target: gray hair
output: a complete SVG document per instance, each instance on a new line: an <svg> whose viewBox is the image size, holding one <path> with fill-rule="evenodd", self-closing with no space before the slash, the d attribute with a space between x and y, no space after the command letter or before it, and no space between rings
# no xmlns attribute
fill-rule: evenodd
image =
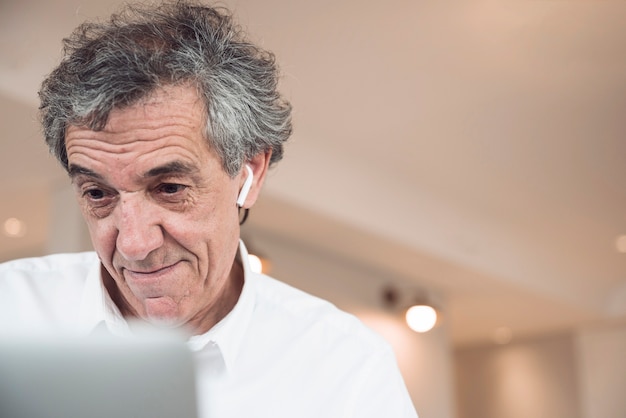
<svg viewBox="0 0 626 418"><path fill-rule="evenodd" d="M68 162L65 144L65 133L68 125L84 125L93 130L102 130L106 124L111 110L131 106L160 87L167 85L194 85L207 108L206 136L220 157L225 171L232 177L240 170L243 163L258 154L272 150L271 163L279 161L283 155L283 144L291 134L291 105L277 92L278 72L274 55L250 43L227 11L186 1L177 1L149 8L129 6L105 23L83 23L64 42L64 57L58 67L44 80L40 92L40 113L45 139L51 151L67 170Z"/></svg>

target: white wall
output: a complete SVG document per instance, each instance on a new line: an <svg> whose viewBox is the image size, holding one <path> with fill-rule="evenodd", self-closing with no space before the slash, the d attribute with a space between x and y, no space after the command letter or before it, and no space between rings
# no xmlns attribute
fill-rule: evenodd
<svg viewBox="0 0 626 418"><path fill-rule="evenodd" d="M562 418L626 418L626 324L617 324L580 330L559 336L552 335L503 346L489 346L460 348L455 351L455 356L459 418L518 418L539 417Z"/></svg>
<svg viewBox="0 0 626 418"><path fill-rule="evenodd" d="M576 345L578 357L578 365L580 388L583 413L583 418L626 418L626 325L622 324L615 326L584 330L579 332L576 337Z"/></svg>
<svg viewBox="0 0 626 418"><path fill-rule="evenodd" d="M502 346L484 346L455 349L458 412L459 418L577 418L581 417L576 368L576 357L572 335L566 334L533 339Z"/></svg>

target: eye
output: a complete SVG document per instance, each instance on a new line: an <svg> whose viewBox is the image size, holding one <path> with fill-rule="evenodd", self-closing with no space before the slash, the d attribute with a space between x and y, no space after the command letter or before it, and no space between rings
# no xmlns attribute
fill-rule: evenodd
<svg viewBox="0 0 626 418"><path fill-rule="evenodd" d="M82 196L88 200L94 202L100 202L108 197L109 197L110 193L109 193L104 189L96 187L90 187L83 190Z"/></svg>
<svg viewBox="0 0 626 418"><path fill-rule="evenodd" d="M113 191L96 185L86 186L85 187L82 192L82 196L85 206L90 212L94 216L98 218L102 218L108 215L114 206L117 194Z"/></svg>
<svg viewBox="0 0 626 418"><path fill-rule="evenodd" d="M89 189L84 192L83 196L91 200L101 200L105 197L105 193L103 190L99 189Z"/></svg>
<svg viewBox="0 0 626 418"><path fill-rule="evenodd" d="M158 186L157 191L163 194L168 195L173 195L179 193L183 191L187 188L187 186L179 184L171 183L165 183Z"/></svg>

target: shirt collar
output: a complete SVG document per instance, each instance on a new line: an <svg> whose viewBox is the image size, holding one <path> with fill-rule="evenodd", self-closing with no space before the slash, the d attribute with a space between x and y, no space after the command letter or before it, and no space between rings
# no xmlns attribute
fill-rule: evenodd
<svg viewBox="0 0 626 418"><path fill-rule="evenodd" d="M126 335L130 332L126 321L113 301L104 286L101 275L103 267L98 258L98 262L93 264L89 271L84 290L80 310L82 323L84 327L83 333L88 334L92 332L97 328L101 328L103 324L112 333L116 335Z"/></svg>
<svg viewBox="0 0 626 418"><path fill-rule="evenodd" d="M247 250L244 243L240 239L238 256L243 268L244 276L244 284L238 300L233 309L219 322L206 333L191 337L188 341L188 345L192 351L201 351L208 345L218 347L227 369L233 366L239 352L244 336L252 318L255 301L254 282L250 279L254 274L250 269ZM101 272L102 267L99 261L90 269L82 300L80 311L85 334L89 334L104 324L108 331L116 335L128 335L130 332L128 324L106 290L102 281Z"/></svg>

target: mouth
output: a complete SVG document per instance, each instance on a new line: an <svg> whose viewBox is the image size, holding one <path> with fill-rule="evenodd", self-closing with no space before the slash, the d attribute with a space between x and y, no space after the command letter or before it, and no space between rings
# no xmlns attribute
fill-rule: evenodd
<svg viewBox="0 0 626 418"><path fill-rule="evenodd" d="M124 268L124 277L130 278L134 281L138 281L157 280L166 276L173 271L180 262L178 262L165 266L160 267L138 268Z"/></svg>
<svg viewBox="0 0 626 418"><path fill-rule="evenodd" d="M125 269L132 274L139 275L151 275L158 274L172 268L175 264L167 266L151 269L145 270L141 270Z"/></svg>

